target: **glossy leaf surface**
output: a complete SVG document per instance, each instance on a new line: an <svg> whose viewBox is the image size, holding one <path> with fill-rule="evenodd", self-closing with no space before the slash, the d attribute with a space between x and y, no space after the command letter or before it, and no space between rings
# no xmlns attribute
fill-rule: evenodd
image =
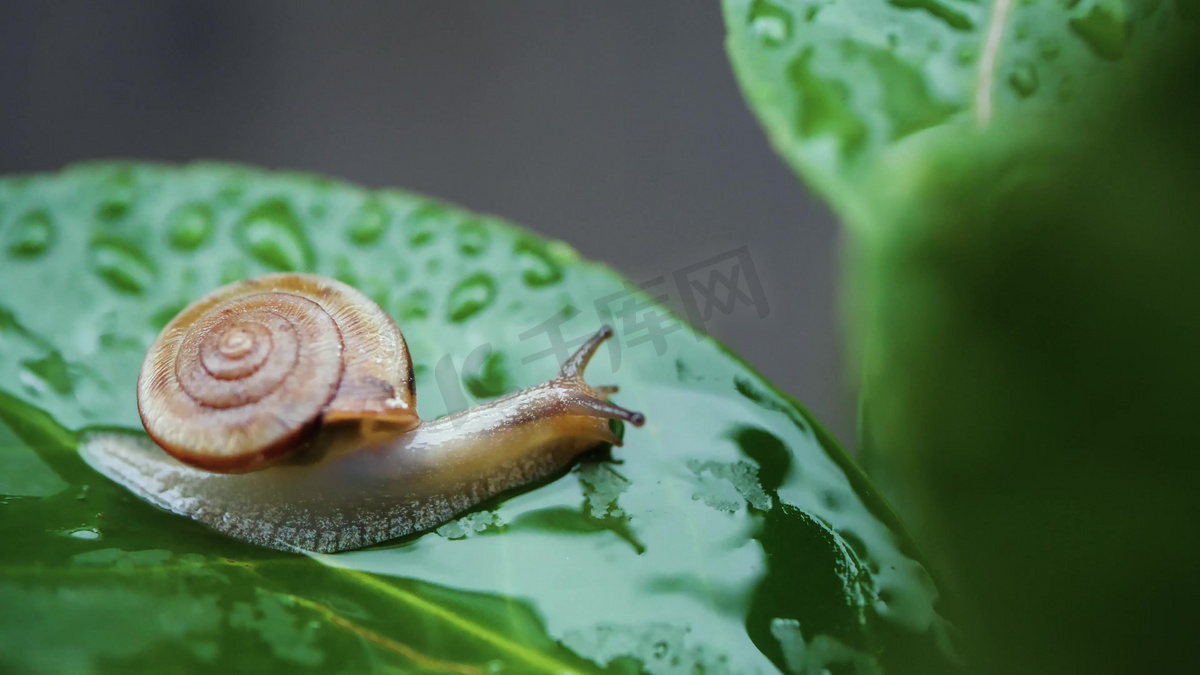
<svg viewBox="0 0 1200 675"><path fill-rule="evenodd" d="M818 422L730 354L685 327L638 344L629 330L589 370L591 382L620 384L619 403L645 412L648 424L625 432L626 447L593 455L561 477L502 498L436 530L376 548L331 556L292 555L250 547L142 503L80 462L75 450L81 435L98 426L139 430L134 385L143 355L160 328L187 302L225 282L279 270L313 271L337 277L365 291L398 320L413 354L420 414L427 419L552 375L569 348L538 327L560 325L564 341L588 335L598 327L597 303L629 298L627 282L560 243L543 241L512 226L398 191L371 192L319 178L202 164L181 168L144 165L85 165L57 174L0 179L0 617L0 664L5 672L194 672L218 669L263 672L773 672L935 672L948 667L947 624L935 607L938 591L894 517Z"/></svg>

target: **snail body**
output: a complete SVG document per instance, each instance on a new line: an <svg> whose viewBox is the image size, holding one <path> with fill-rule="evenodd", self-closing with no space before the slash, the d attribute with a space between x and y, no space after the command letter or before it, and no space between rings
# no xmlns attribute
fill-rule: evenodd
<svg viewBox="0 0 1200 675"><path fill-rule="evenodd" d="M242 540L276 549L331 552L361 547L439 525L491 496L554 474L598 443L621 444L609 428L611 418L641 426L643 416L607 402L615 387L591 387L582 380L586 363L612 331L605 327L579 349L552 380L426 423L417 417L411 365L403 337L386 313L359 292L339 282L314 275L283 274L232 284L194 302L168 325L150 349L139 378L139 410L149 438L113 432L93 432L83 442L80 453L96 469L150 502Z"/></svg>

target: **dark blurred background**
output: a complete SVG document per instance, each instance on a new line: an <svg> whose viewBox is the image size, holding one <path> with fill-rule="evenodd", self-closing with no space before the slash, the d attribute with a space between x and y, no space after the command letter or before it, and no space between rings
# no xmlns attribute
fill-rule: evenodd
<svg viewBox="0 0 1200 675"><path fill-rule="evenodd" d="M771 309L765 319L744 304L715 315L704 327L816 413L848 447L853 445L853 395L839 349L835 291L838 235L835 220L776 157L743 100L726 59L718 1L675 0L574 3L554 0L494 2L167 2L75 3L5 2L0 7L0 172L50 171L82 159L122 157L180 162L205 157L320 173L375 187L400 186L509 219L573 245L587 257L608 262L636 281L647 281L746 244Z"/></svg>

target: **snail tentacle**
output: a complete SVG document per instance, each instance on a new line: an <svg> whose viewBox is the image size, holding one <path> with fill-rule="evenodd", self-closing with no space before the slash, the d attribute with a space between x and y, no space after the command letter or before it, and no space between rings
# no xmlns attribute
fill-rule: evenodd
<svg viewBox="0 0 1200 675"><path fill-rule="evenodd" d="M568 406L572 413L579 414L588 414L610 419L615 419L631 423L635 426L643 426L645 419L644 415L588 395L581 395L570 399Z"/></svg>
<svg viewBox="0 0 1200 675"><path fill-rule="evenodd" d="M609 402L608 397L617 392L618 388L612 385L594 387L587 385L583 378L585 369L601 344L613 336L614 332L610 326L606 325L584 343L563 365L555 381L565 384L573 393L565 404L572 413L625 421L637 426L642 426L645 420L644 415Z"/></svg>
<svg viewBox="0 0 1200 675"><path fill-rule="evenodd" d="M601 344L614 335L612 328L605 325L582 345L563 365L558 376L543 385L558 396L556 407L566 416L580 416L591 421L580 426L587 428L587 434L596 439L619 447L623 443L609 428L607 420L619 420L640 427L646 422L643 414L617 405L609 401L609 397L618 390L614 385L590 386L584 379L584 371Z"/></svg>
<svg viewBox="0 0 1200 675"><path fill-rule="evenodd" d="M558 377L566 379L570 378L581 379L585 368L602 343L614 335L613 329L605 324L601 329L584 343L575 353L570 356L562 366Z"/></svg>

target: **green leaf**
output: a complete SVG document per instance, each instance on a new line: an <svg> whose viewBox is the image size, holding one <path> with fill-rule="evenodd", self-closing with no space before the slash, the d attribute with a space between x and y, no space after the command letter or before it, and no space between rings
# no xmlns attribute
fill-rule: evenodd
<svg viewBox="0 0 1200 675"><path fill-rule="evenodd" d="M868 438L885 445L879 454L907 495L932 556L953 575L978 673L1073 673L1196 672L1200 659L1191 647L1200 585L1190 564L1200 547L1195 521L1200 439L1194 383L1200 380L1200 315L1195 298L1200 297L1200 132L1195 115L1200 103L1200 52L1193 37L1188 52L1159 64L1082 138L1035 136L1022 151L1027 161L1014 164L1012 147L982 138L912 179L916 199L894 214L897 236L872 238L859 252L860 328L870 336L866 364Z"/></svg>
<svg viewBox="0 0 1200 675"><path fill-rule="evenodd" d="M75 451L80 436L95 427L139 431L134 385L144 353L162 325L187 302L227 281L281 269L311 270L349 280L400 321L414 359L420 414L429 419L508 389L543 381L559 367L548 335L528 330L560 318L566 340L595 332L600 318L577 311L626 288L628 281L556 244L500 222L396 191L372 192L329 180L209 164L182 167L94 164L54 174L0 179L0 241L35 242L0 249L0 608L0 670L17 673L204 672L584 672L597 670L667 672L837 671L934 673L949 668L949 626L937 611L938 591L899 523L834 441L810 415L718 345L688 329L666 333L664 343L618 344L619 351L602 351L588 374L594 382L620 384L620 403L647 413L648 425L625 433L626 447L592 456L561 476L489 503L442 528L375 548L331 556L287 554L249 546L144 504L82 463Z"/></svg>
<svg viewBox="0 0 1200 675"><path fill-rule="evenodd" d="M1138 74L1146 59L1177 26L1184 9L1164 0L878 0L867 2L821 0L723 0L730 57L743 91L778 151L808 183L826 197L851 228L887 227L892 204L877 193L908 184L903 178L917 166L982 134L1007 134L1047 120L1088 121L1094 114L1093 93Z"/></svg>
<svg viewBox="0 0 1200 675"><path fill-rule="evenodd" d="M1192 306L1198 292L1196 170L1196 50L1177 68L1173 47L1196 42L1196 3L1183 0L882 0L876 1L724 0L730 56L745 93L779 153L834 207L854 236L849 290L863 386L860 449L874 477L915 526L954 588L977 672L1191 672L1200 667L1190 645L1191 609L1200 595L1193 574L1177 562L1193 559L1197 430L1187 383L1195 380L1200 323ZM1166 77L1157 90L1138 86Z"/></svg>

